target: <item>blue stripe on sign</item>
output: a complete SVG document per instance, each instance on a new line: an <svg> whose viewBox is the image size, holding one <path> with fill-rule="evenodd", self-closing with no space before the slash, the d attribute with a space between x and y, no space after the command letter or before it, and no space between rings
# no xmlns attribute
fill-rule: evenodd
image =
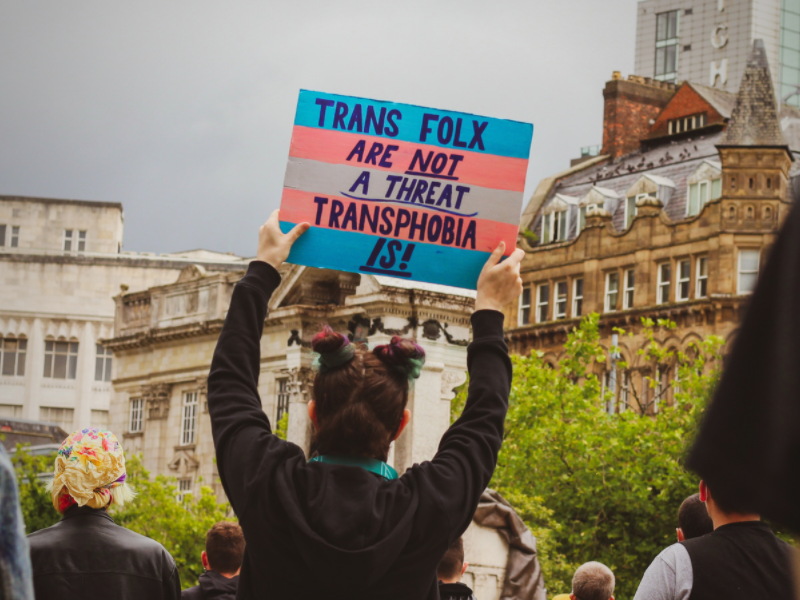
<svg viewBox="0 0 800 600"><path fill-rule="evenodd" d="M287 262L314 267L408 278L414 280L475 290L479 274L490 254L486 252L400 240L395 240L401 245L391 265L386 247L394 239L360 233L312 227L294 243ZM376 246L382 239L388 241L372 265L367 264ZM413 244L414 248L408 263L403 263L402 257L409 244ZM282 221L279 226L284 233L290 231L296 224ZM386 259L382 265L381 258Z"/></svg>
<svg viewBox="0 0 800 600"><path fill-rule="evenodd" d="M498 119L398 103L301 90L294 125L365 134L452 149L456 151L469 151L528 160L533 132L533 125L515 121ZM428 119L425 124L430 130L422 140L423 118L427 113L439 119ZM385 114L382 124L382 133L375 125L383 110ZM324 117L320 125L323 107L316 100L324 102ZM401 117L390 115L392 110L399 111ZM484 146L482 150L478 141L479 138ZM439 135L440 125L442 136L441 141Z"/></svg>

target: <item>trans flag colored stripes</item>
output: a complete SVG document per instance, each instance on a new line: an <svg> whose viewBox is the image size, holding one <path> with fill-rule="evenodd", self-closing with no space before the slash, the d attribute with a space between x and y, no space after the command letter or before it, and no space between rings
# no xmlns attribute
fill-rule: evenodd
<svg viewBox="0 0 800 600"><path fill-rule="evenodd" d="M313 225L295 244L287 261L297 264L369 274L377 274L473 289L485 260L502 239L509 255L515 247L533 125L417 106L301 90L281 203L281 226L285 232L301 221Z"/></svg>

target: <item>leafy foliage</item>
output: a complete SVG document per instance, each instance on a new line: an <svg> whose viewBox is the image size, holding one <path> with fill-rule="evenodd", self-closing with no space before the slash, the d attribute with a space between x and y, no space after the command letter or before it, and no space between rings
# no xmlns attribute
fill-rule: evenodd
<svg viewBox="0 0 800 600"><path fill-rule="evenodd" d="M228 503L218 504L212 488L202 485L199 497L180 501L177 494L175 478L160 476L151 479L140 458L134 455L127 458L127 480L137 493L137 497L123 508L111 507L110 512L116 523L155 540L162 544L175 559L183 588L194 586L203 570L200 555L204 549L206 533L215 522L235 519ZM18 447L14 457L23 515L28 533L53 525L60 519L60 515L55 511L41 475L52 474L53 456L32 456L22 447Z"/></svg>
<svg viewBox="0 0 800 600"><path fill-rule="evenodd" d="M597 372L608 356L599 343L599 315L591 314L569 335L563 360L553 369L536 353L528 357L513 357L514 373L503 446L491 486L509 499L537 537L546 585L552 594L569 593L573 571L581 563L595 559L611 567L617 578L616 598L632 598L646 567L661 550L675 541L677 510L683 499L696 490L697 479L683 468L682 460L702 412L719 376L721 340L714 337L697 345L689 356L664 351L657 341L658 332L674 327L672 323L643 321L643 332L647 340L639 364L647 385L656 390L658 369L677 360L680 388L673 390L673 406L660 405L657 415L652 415L652 405L643 402L620 414L609 414L603 409L612 394L603 391ZM462 407L466 397L466 385L454 400L454 413ZM630 369L629 365L619 362L619 369Z"/></svg>

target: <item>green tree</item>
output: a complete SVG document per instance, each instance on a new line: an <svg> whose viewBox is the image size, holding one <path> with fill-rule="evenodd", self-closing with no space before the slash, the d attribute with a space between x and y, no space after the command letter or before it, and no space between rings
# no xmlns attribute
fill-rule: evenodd
<svg viewBox="0 0 800 600"><path fill-rule="evenodd" d="M21 510L27 534L53 525L61 518L52 505L51 494L46 489L44 476L52 475L54 456L50 455L33 455L29 453L26 446L17 443L16 450L12 456L20 498Z"/></svg>
<svg viewBox="0 0 800 600"><path fill-rule="evenodd" d="M589 560L599 560L612 568L617 578L616 598L631 598L647 566L663 548L674 542L677 510L683 499L696 490L697 478L684 469L682 460L701 414L719 376L721 339L713 338L696 345L688 355L666 351L657 343L658 332L674 327L674 323L643 321L642 327L647 340L639 362L644 380L655 392L664 398L664 390L658 387L658 369L677 360L680 386L673 390L674 403L668 407L660 404L657 415L643 399L635 398L634 409L611 415L603 409L611 394L604 394L597 372L608 356L599 343L599 317L592 313L568 336L563 360L554 368L545 363L537 352L527 357L512 357L514 373L503 446L491 486L509 499L540 541L540 558L548 589L553 593L569 592L574 567ZM466 392L464 388L454 402L454 410L463 405ZM630 368L626 363L618 363L620 369Z"/></svg>

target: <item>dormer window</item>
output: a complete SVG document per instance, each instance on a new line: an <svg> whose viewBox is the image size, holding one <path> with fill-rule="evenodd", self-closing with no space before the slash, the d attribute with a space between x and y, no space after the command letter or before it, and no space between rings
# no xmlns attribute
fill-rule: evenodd
<svg viewBox="0 0 800 600"><path fill-rule="evenodd" d="M577 198L572 197L561 194L556 194L551 201L545 208L542 213L541 226L541 239L543 244L566 241L569 232L570 212L576 209L578 202Z"/></svg>
<svg viewBox="0 0 800 600"><path fill-rule="evenodd" d="M706 125L706 117L705 113L698 114L672 119L668 121L668 134L670 135L682 133L703 127Z"/></svg>
<svg viewBox="0 0 800 600"><path fill-rule="evenodd" d="M695 183L689 184L689 194L687 206L687 215L692 216L701 213L707 201L718 199L721 195L721 178L706 180Z"/></svg>

